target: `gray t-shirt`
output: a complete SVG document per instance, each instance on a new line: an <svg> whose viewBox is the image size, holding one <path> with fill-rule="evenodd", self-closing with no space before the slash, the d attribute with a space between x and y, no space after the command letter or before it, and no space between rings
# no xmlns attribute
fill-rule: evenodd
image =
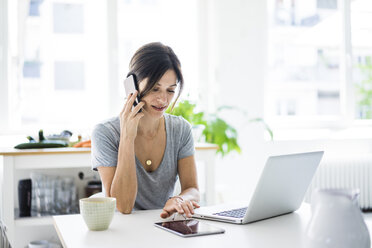
<svg viewBox="0 0 372 248"><path fill-rule="evenodd" d="M152 172L146 171L136 156L136 166L138 189L134 209L156 209L163 208L166 202L173 192L175 184L178 178L178 161L183 158L193 155L195 150L191 130L191 125L182 117L164 114L166 134L166 146L162 161L158 168ZM100 166L110 167L117 166L118 153L120 134L120 122L119 117L114 117L95 126L91 137L92 143L91 155L92 159L92 169L95 170Z"/></svg>

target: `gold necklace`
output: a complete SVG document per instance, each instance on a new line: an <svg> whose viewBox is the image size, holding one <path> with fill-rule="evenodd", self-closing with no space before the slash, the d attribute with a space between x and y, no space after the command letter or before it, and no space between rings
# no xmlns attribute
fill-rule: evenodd
<svg viewBox="0 0 372 248"><path fill-rule="evenodd" d="M159 120L159 122L156 134L155 135L152 139L152 140L155 139L156 136L158 135L160 127L161 120ZM152 160L150 159L146 159L146 161L145 162L147 166L151 166L152 164Z"/></svg>

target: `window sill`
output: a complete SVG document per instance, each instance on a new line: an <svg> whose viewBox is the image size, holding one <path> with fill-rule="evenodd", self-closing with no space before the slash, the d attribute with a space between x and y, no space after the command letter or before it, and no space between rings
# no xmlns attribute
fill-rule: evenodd
<svg viewBox="0 0 372 248"><path fill-rule="evenodd" d="M273 129L274 141L314 140L372 140L372 126L357 125L352 127L346 128L279 128Z"/></svg>

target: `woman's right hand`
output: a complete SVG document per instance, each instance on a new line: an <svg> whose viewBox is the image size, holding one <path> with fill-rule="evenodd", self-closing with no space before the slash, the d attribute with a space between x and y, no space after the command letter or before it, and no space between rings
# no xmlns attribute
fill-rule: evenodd
<svg viewBox="0 0 372 248"><path fill-rule="evenodd" d="M140 102L136 107L132 108L134 102L137 96L138 92L139 91L135 91L127 100L122 111L121 112L119 117L120 119L120 123L121 139L128 139L132 141L134 141L135 138L137 134L137 130L139 121L144 115L144 113L143 112L139 112L142 107L144 106L144 102Z"/></svg>

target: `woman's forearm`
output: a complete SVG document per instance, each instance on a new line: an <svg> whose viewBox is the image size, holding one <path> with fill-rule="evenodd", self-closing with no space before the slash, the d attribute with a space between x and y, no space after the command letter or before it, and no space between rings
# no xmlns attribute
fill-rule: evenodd
<svg viewBox="0 0 372 248"><path fill-rule="evenodd" d="M122 213L128 214L132 211L135 201L137 193L137 180L135 160L134 141L128 140L120 140L119 148L118 153L118 161L114 177L111 185L110 194L111 196L116 198L117 202L117 209Z"/></svg>

